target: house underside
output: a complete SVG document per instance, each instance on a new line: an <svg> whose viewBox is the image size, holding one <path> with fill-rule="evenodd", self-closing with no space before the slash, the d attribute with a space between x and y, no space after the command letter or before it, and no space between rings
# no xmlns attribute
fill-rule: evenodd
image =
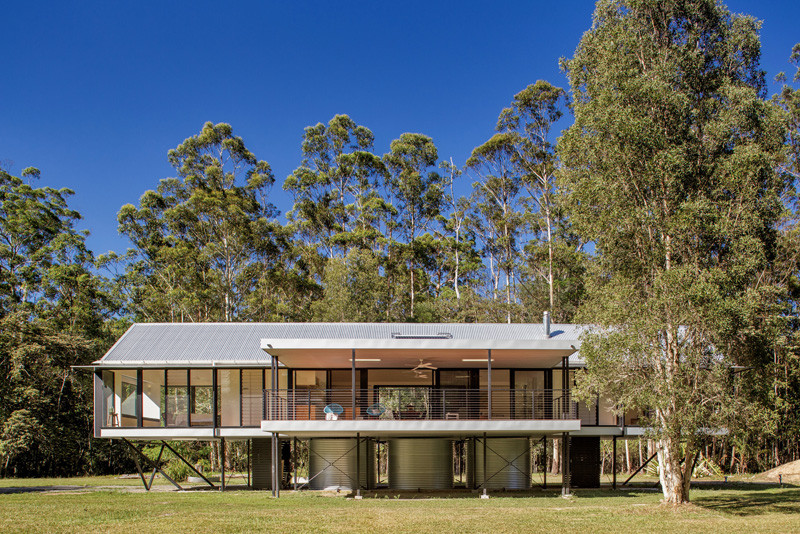
<svg viewBox="0 0 800 534"><path fill-rule="evenodd" d="M528 489L532 482L531 449L543 445L545 453L557 437L562 460L562 487L598 487L600 482L600 438L624 438L642 434L634 416L614 416L609 402L577 403L569 393L577 367L582 366L577 353L584 326L551 324L545 318L544 324L290 324L276 323L134 324L93 368L95 375L95 436L128 441L212 440L248 440L250 487L278 492L281 487L297 487L297 450L307 451L307 477L298 486L313 489L447 489L459 485L476 489Z"/></svg>

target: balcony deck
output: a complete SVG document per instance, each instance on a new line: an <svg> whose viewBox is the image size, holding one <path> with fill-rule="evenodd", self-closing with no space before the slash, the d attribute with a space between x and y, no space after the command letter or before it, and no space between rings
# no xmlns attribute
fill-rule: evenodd
<svg viewBox="0 0 800 534"><path fill-rule="evenodd" d="M262 431L302 437L371 435L390 436L441 435L454 436L485 433L489 435L537 435L576 431L581 428L579 404L570 399L569 390L551 389L534 390L522 389L481 389L413 387L376 387L368 390L356 389L266 390L264 396L265 419L261 425Z"/></svg>

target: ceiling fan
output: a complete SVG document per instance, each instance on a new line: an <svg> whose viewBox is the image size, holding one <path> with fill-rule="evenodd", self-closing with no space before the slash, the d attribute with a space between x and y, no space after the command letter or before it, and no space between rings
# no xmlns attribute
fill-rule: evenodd
<svg viewBox="0 0 800 534"><path fill-rule="evenodd" d="M415 374L419 375L423 373L423 371L428 370L434 370L438 369L437 367L428 362L426 362L421 357L418 364L412 370Z"/></svg>

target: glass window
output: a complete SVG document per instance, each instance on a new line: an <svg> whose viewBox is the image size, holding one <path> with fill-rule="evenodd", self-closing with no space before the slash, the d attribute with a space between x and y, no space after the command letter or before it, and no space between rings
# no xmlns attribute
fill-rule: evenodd
<svg viewBox="0 0 800 534"><path fill-rule="evenodd" d="M165 373L163 369L156 370L150 369L142 370L143 384L142 400L143 422L143 426L148 427L160 427L165 425L165 409L166 393L164 385Z"/></svg>
<svg viewBox="0 0 800 534"><path fill-rule="evenodd" d="M187 381L189 373L185 370L167 370L166 400L166 426L173 427L184 427L188 426L188 412L189 404L188 400L189 394Z"/></svg>
<svg viewBox="0 0 800 534"><path fill-rule="evenodd" d="M617 424L617 416L611 411L614 405L612 401L606 398L600 398L599 415L600 419L598 422L599 425L609 425L609 426Z"/></svg>
<svg viewBox="0 0 800 534"><path fill-rule="evenodd" d="M221 426L240 426L241 422L240 413L241 406L240 395L240 369L221 369L217 371L218 375L218 389L219 393L218 400L219 406L218 411Z"/></svg>
<svg viewBox="0 0 800 534"><path fill-rule="evenodd" d="M545 390L545 371L523 370L516 370L514 374L515 387L514 392L514 406L515 418L520 418L525 419L529 418L538 419L543 419L547 418L547 408L550 402L548 394Z"/></svg>
<svg viewBox="0 0 800 534"><path fill-rule="evenodd" d="M263 411L264 369L243 369L241 381L242 422L242 426L251 427L260 426L262 419Z"/></svg>
<svg viewBox="0 0 800 534"><path fill-rule="evenodd" d="M441 388L465 388L469 387L470 375L470 369L458 369L456 370L441 370L439 376L439 383Z"/></svg>
<svg viewBox="0 0 800 534"><path fill-rule="evenodd" d="M368 372L369 388L371 389L377 385L397 386L410 385L429 386L433 385L433 374L431 370L394 369L370 369ZM348 381L348 388L350 386Z"/></svg>
<svg viewBox="0 0 800 534"><path fill-rule="evenodd" d="M115 371L115 396L116 412L119 417L119 426L126 427L133 427L137 426L137 400L136 396L137 382L137 370Z"/></svg>
<svg viewBox="0 0 800 534"><path fill-rule="evenodd" d="M119 418L115 409L114 380L114 371L103 370L101 375L103 386L103 416L102 426L107 427L114 427L119 426Z"/></svg>
<svg viewBox="0 0 800 534"><path fill-rule="evenodd" d="M192 369L190 372L190 422L191 426L213 426L213 380L212 375L213 371L209 369Z"/></svg>
<svg viewBox="0 0 800 534"><path fill-rule="evenodd" d="M294 372L294 385L295 389L326 389L327 385L326 371L322 370L298 370Z"/></svg>
<svg viewBox="0 0 800 534"><path fill-rule="evenodd" d="M491 374L492 378L492 418L501 419L511 418L512 406L512 401L510 391L510 371L507 369L493 369ZM483 390L488 389L488 369L480 369L479 374L479 387ZM482 390L481 394L482 402L481 406L484 406L485 401L488 414L488 400L484 401L485 394Z"/></svg>

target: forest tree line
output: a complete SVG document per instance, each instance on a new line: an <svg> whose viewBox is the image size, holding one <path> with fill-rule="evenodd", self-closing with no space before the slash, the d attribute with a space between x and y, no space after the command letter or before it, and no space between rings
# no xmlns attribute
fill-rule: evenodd
<svg viewBox="0 0 800 534"><path fill-rule="evenodd" d="M639 339L667 330L651 323L675 320L696 329L698 343L718 347L744 371L737 391L756 412L758 423L697 446L728 471L757 471L800 457L800 361L796 334L799 265L796 185L800 174L800 71L770 96L759 64L758 27L708 1L668 2L671 11L653 12L629 1L629 10L618 10L620 2L600 0L593 25L573 57L562 64L571 83L569 91L539 80L511 97L488 136L462 165L439 153L433 139L420 133L403 133L384 150L376 150L373 133L345 114L306 128L301 139L301 161L288 177L276 179L264 154L254 154L228 124L208 122L166 155L176 174L157 183L136 202L120 207L118 229L130 242L129 250L96 256L86 247L86 233L75 229L81 215L68 206L70 191L37 186L38 169L0 170L0 428L0 474L22 476L109 472L126 466L120 448L91 436L91 374L69 368L97 360L131 322L277 321L384 322L539 322L546 309L557 323L634 324ZM625 71L620 51L602 44L639 17L660 33L630 58L634 65ZM589 344L586 352L642 350L629 337ZM685 51L688 43L705 54L701 63L676 52L673 64L657 64L658 50ZM699 317L660 317L656 309L671 309L679 301ZM279 186L291 197L291 206L273 206L271 192ZM614 389L615 383L594 376L580 387ZM653 320L639 323L620 311L625 309ZM793 66L800 67L800 44L791 52ZM727 49L708 37L724 34ZM630 396L628 403L657 401ZM670 71L688 74L676 82Z"/></svg>

